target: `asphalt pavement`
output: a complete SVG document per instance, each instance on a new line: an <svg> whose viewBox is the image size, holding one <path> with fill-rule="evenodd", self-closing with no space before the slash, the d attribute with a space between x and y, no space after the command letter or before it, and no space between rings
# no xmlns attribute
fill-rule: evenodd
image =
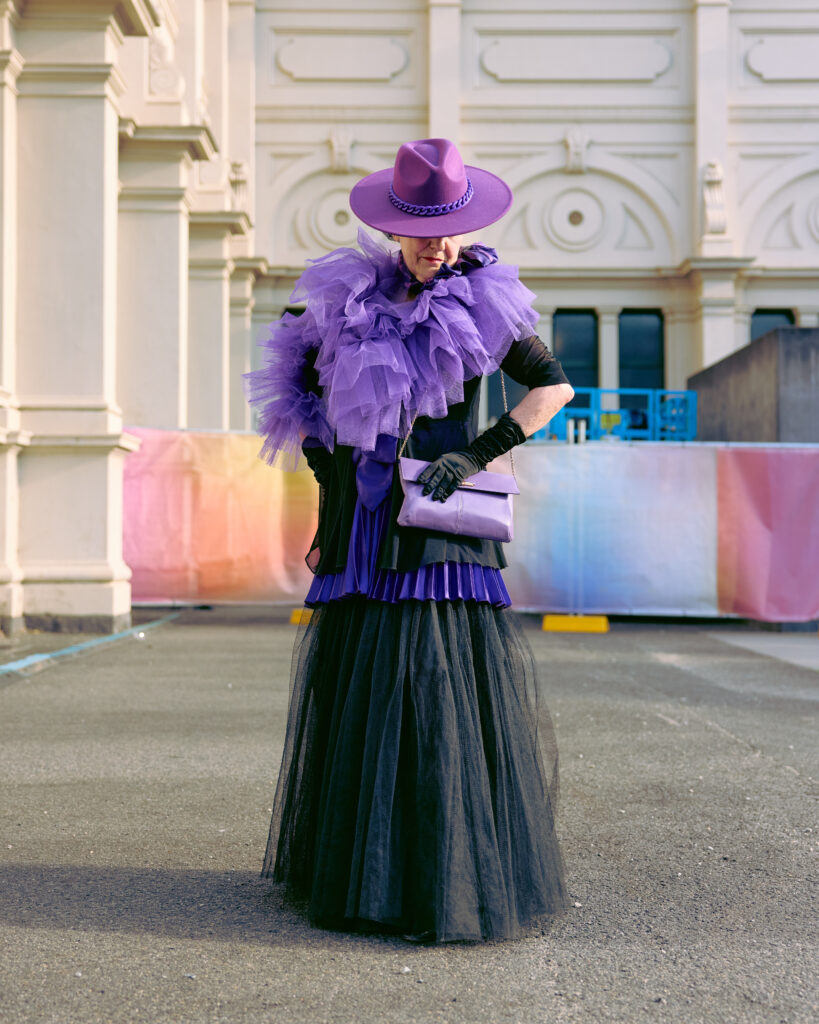
<svg viewBox="0 0 819 1024"><path fill-rule="evenodd" d="M562 754L560 821L572 907L542 935L511 943L417 947L395 939L315 930L259 872L284 729L291 650L295 632L278 609L190 610L163 625L0 674L0 1020L14 1024L91 1024L134 1021L167 1024L416 1024L551 1024L555 1022L761 1022L803 1024L819 1019L816 874L819 636L768 637L712 627L615 624L608 635L543 634L532 621L529 635L540 664ZM1 653L8 667L19 663L44 644L23 639ZM44 647L65 648L78 638L49 638Z"/></svg>

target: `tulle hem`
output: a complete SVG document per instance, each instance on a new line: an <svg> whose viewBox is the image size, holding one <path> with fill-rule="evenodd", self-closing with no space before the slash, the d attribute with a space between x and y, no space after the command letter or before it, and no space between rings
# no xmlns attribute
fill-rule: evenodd
<svg viewBox="0 0 819 1024"><path fill-rule="evenodd" d="M531 932L566 906L562 861L554 827L557 792L557 756L548 715L538 699L534 659L513 612L470 601L411 601L395 604L355 598L318 607L297 641L288 729L263 872L307 902L309 918L321 926L347 930L383 930L437 942L511 939Z"/></svg>

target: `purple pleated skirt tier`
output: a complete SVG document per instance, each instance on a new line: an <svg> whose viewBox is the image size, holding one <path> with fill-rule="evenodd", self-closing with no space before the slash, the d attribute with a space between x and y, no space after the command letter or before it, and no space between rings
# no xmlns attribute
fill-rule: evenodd
<svg viewBox="0 0 819 1024"><path fill-rule="evenodd" d="M408 600L435 601L467 600L488 603L496 607L510 607L511 599L499 569L475 564L449 562L429 564L407 572L377 568L377 556L388 513L388 501L383 502L372 512L359 501L356 506L350 540L346 567L340 573L315 575L305 600L305 605L311 607L354 596L363 596L374 600L395 603Z"/></svg>

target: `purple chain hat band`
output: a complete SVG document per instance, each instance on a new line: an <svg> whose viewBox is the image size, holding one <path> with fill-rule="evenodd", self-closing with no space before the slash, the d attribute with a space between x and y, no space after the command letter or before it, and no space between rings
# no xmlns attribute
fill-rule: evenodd
<svg viewBox="0 0 819 1024"><path fill-rule="evenodd" d="M390 200L395 207L405 213L417 216L438 216L456 211L464 207L472 198L474 191L471 181L467 176L467 190L459 199L445 204L425 205L408 203L397 196L391 183L388 193Z"/></svg>

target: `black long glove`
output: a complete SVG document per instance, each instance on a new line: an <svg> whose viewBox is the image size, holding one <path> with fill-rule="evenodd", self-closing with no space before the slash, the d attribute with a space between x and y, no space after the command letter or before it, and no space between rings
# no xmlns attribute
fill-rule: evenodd
<svg viewBox="0 0 819 1024"><path fill-rule="evenodd" d="M326 488L332 471L333 463L333 455L323 445L310 443L309 439L302 444L302 451L309 467L319 485Z"/></svg>
<svg viewBox="0 0 819 1024"><path fill-rule="evenodd" d="M427 466L418 477L418 482L424 484L423 494L432 494L432 500L444 502L468 476L484 469L489 462L525 441L527 437L518 423L506 412L496 424L480 435L464 449L444 454Z"/></svg>

